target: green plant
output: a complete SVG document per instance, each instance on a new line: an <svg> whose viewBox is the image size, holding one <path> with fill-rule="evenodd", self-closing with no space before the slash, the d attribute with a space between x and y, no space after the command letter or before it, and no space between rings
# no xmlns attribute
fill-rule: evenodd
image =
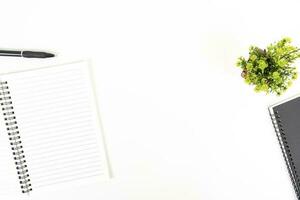
<svg viewBox="0 0 300 200"><path fill-rule="evenodd" d="M246 83L255 86L254 90L258 92L274 93L280 95L290 87L292 83L292 80L297 78L297 71L295 66L291 66L297 58L300 58L300 49L296 47L291 45L291 38L285 38L275 43L271 44L265 49L261 49L252 45L249 49L249 58L247 59L243 57L238 58L237 66L241 68L242 70L241 76L244 78Z"/></svg>

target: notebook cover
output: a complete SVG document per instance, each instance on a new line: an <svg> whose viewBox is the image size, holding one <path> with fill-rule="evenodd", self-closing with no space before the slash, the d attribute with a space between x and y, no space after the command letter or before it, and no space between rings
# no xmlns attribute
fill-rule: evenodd
<svg viewBox="0 0 300 200"><path fill-rule="evenodd" d="M298 97L291 99L276 105L269 108L270 113L276 133L277 133L278 138L289 172L298 199L300 199L300 180L299 176L300 172L300 97Z"/></svg>

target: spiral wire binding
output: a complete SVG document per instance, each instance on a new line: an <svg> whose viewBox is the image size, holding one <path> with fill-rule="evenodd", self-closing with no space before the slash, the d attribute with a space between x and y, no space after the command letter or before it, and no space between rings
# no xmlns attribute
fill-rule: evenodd
<svg viewBox="0 0 300 200"><path fill-rule="evenodd" d="M299 185L300 181L294 162L292 156L288 143L286 139L285 132L283 126L281 122L280 116L278 111L274 111L274 113L269 112L271 117L272 122L277 136L281 149L282 152L287 166L290 177L298 199L300 199Z"/></svg>
<svg viewBox="0 0 300 200"><path fill-rule="evenodd" d="M19 182L21 186L22 193L28 193L32 190L32 186L30 182L30 177L28 171L25 157L21 139L14 110L13 104L9 89L7 82L8 81L0 81L0 102L5 123L8 136L9 136L10 143L14 158L18 176Z"/></svg>

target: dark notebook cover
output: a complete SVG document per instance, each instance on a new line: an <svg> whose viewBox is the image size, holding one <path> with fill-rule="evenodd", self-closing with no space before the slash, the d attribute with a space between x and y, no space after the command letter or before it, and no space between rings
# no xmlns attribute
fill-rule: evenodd
<svg viewBox="0 0 300 200"><path fill-rule="evenodd" d="M269 110L274 127L277 134L278 138L287 166L297 197L300 199L300 176L299 178L300 172L300 97L295 97L297 98L290 99L270 107Z"/></svg>

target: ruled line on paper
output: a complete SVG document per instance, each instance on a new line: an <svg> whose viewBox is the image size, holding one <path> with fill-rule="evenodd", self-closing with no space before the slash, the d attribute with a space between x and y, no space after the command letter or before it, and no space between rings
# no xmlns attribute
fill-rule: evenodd
<svg viewBox="0 0 300 200"><path fill-rule="evenodd" d="M64 95L60 95L59 97L55 97L55 99L52 99L54 95L53 96L53 92L49 92L49 96L46 96L46 95L43 97L39 96L42 94L31 94L31 98L29 98L27 99L25 95L23 96L19 95L18 99L13 100L16 101L21 100L23 104L28 103L35 104L33 105L37 106L41 104L50 103L54 104L59 103L67 103L65 102L73 98L74 95L80 95L84 93L84 89L80 88L74 88L74 90L72 91L64 90L56 91L56 96L58 92L60 92ZM36 96L36 98L32 98ZM29 109L31 108L26 108ZM41 101L42 99L42 103ZM24 107L23 109L25 109ZM30 102L27 102L28 101Z"/></svg>
<svg viewBox="0 0 300 200"><path fill-rule="evenodd" d="M46 110L50 108L52 109L59 108L59 106L63 106L65 108L77 106L79 106L78 104L82 105L83 104L84 106L84 102L88 103L87 102L82 100L83 99L78 99L74 101L75 100L70 99L68 100L73 102L71 103L73 104L68 104L67 101L68 103L67 99L66 101L58 101L56 105L55 102L46 100L44 103L43 101L43 99L39 99L39 102L43 102L43 103L42 104L36 103L35 102L31 100L31 101L27 103L30 104L35 105L31 107L26 107L18 106L23 109L18 110L19 113L25 113L32 112L34 115L34 112L41 110L41 111L45 110L48 111L52 111L50 110ZM43 107L42 106L47 103L48 103L47 108ZM48 99L52 98L53 97L49 97ZM21 99L22 103L25 103L22 101ZM17 101L16 101L14 102L19 102Z"/></svg>
<svg viewBox="0 0 300 200"><path fill-rule="evenodd" d="M49 167L51 166L51 170L55 170L61 168L63 168L67 166L73 166L74 164L75 163L79 165L90 164L90 162L97 162L101 163L101 158L97 158L97 156L95 157L94 155L90 155L90 157L84 157L84 159L80 158L76 158L75 160L70 160L67 162L61 163L58 167L57 165L54 161L46 166ZM35 169L35 173L43 173L43 167L42 169L40 165L39 167L33 168Z"/></svg>
<svg viewBox="0 0 300 200"><path fill-rule="evenodd" d="M52 132L56 134L53 134L53 137L60 137L61 133L57 133L58 132L54 129L50 129L52 130L50 132L46 130L41 130L34 134L30 134L28 137L32 139L29 141L34 141L35 139L37 140L41 134L46 134L46 137L52 137ZM62 129L59 130L65 132L63 133L73 132L75 130L79 130L79 128L80 127L82 126L73 126L71 127L65 127ZM88 128L92 131L94 129L90 128ZM82 131L85 131L85 129L80 129Z"/></svg>
<svg viewBox="0 0 300 200"><path fill-rule="evenodd" d="M41 117L43 118L50 117L61 116L58 114L63 113L66 115L70 115L72 114L74 110L78 105L73 105L70 107L66 107L63 109L57 110L59 111L51 112L53 113L48 112L46 117L44 116L39 116L33 113L28 115L29 114L26 114L26 118L27 116L28 118L23 120L24 121L28 122L29 121L35 121L41 118ZM87 108L89 107L85 108L87 110L90 108ZM18 111L18 115L20 115L19 113ZM82 111L84 112L83 108ZM30 117L30 120L29 118Z"/></svg>
<svg viewBox="0 0 300 200"><path fill-rule="evenodd" d="M74 131L74 129L68 130L65 131L64 134L56 133L57 132L49 134L48 134L42 137L39 137L39 135L31 135L32 139L30 141L30 145L34 145L35 143L44 142L48 142L52 139L56 137L60 137L60 139L66 139L75 135L78 136L80 136L87 135L83 133L85 132L92 131L92 128L88 127L85 128L77 131ZM28 142L27 144L29 144Z"/></svg>
<svg viewBox="0 0 300 200"><path fill-rule="evenodd" d="M87 155L89 156L85 156L84 159L80 158L70 158L63 160L67 162L60 163L60 166L69 165L75 163L80 163L84 161L85 162L89 162L89 163L94 161L95 160L100 159L101 161L101 158L100 157L96 157L93 155ZM48 166L43 165L43 163L42 164L41 162L39 166L34 166L31 168L35 169L35 172L41 170L41 171L44 170L45 167L49 167L51 170L55 164L56 165L58 164L54 162L49 161L51 162L47 163L44 163L45 164ZM35 167L37 168L34 168Z"/></svg>
<svg viewBox="0 0 300 200"><path fill-rule="evenodd" d="M60 76L66 78L66 76L72 74L73 76L79 74L81 74L80 71L74 71L74 68L70 68L72 69L62 70L52 70L46 71L48 70L42 70L39 72L35 71L35 73L30 73L29 71L22 73L10 74L12 75L8 74L5 76L11 76L11 75L15 77L14 82L18 83L23 85L25 83L35 85L36 82L39 81L47 80L48 77L51 80L56 80L58 79L53 79L54 76L55 78ZM43 74L41 77L40 74ZM30 79L30 81L27 80ZM2 77L4 77L3 75ZM42 71L44 72L41 72Z"/></svg>
<svg viewBox="0 0 300 200"><path fill-rule="evenodd" d="M95 173L90 175L86 175L86 173L84 176L78 177L67 178L63 180L54 181L50 182L48 181L43 184L44 183L40 184L42 183L36 185L37 188L44 187L49 185L53 185L61 183L69 182L71 181L83 179L92 177L101 176L105 175L104 171L103 173Z"/></svg>
<svg viewBox="0 0 300 200"><path fill-rule="evenodd" d="M102 166L98 163L95 163L84 166L76 165L71 167L65 168L55 168L58 170L54 171L51 171L45 172L35 179L38 180L49 180L49 177L51 177L55 179L59 179L59 178L63 179L65 177L69 176L70 174L75 176L76 175L80 175L86 173L98 171L101 171L101 168L98 167ZM76 173L72 172L76 170Z"/></svg>

